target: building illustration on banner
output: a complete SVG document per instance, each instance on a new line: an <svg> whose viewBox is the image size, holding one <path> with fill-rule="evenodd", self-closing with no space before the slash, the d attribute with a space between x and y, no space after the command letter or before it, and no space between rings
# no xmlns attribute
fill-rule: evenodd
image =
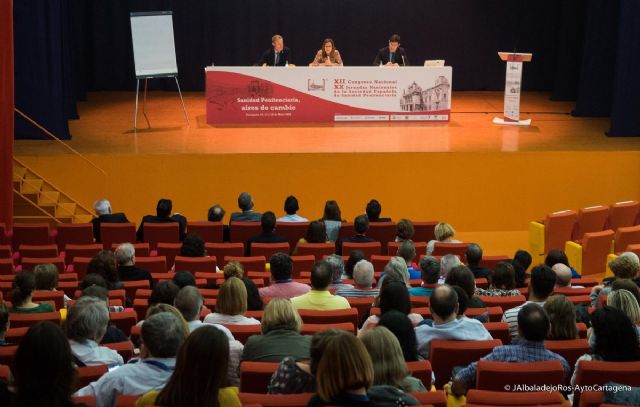
<svg viewBox="0 0 640 407"><path fill-rule="evenodd" d="M400 100L400 106L403 111L413 112L418 111L432 111L445 110L450 108L450 95L451 87L449 82L445 76L439 76L436 80L434 86L423 90L415 81L405 89Z"/></svg>

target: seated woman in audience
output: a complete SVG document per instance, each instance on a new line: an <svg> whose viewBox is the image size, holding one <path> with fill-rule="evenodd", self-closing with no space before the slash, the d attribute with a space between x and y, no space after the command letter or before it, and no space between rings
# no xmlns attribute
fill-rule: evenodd
<svg viewBox="0 0 640 407"><path fill-rule="evenodd" d="M385 279L388 280L400 281L404 283L410 289L409 280L410 276L408 268L406 263L403 258L398 256L393 256L385 266L384 270L381 274L380 279L378 283L379 286L382 286Z"/></svg>
<svg viewBox="0 0 640 407"><path fill-rule="evenodd" d="M179 291L179 287L171 280L164 280L159 282L158 282L152 291L148 301L150 307L151 306L157 304L166 304L173 305L176 297Z"/></svg>
<svg viewBox="0 0 640 407"><path fill-rule="evenodd" d="M519 249L521 250L517 250L511 263L513 265L515 273L516 288L522 288L528 286L527 279L528 277L527 272L532 262L532 256L527 251Z"/></svg>
<svg viewBox="0 0 640 407"><path fill-rule="evenodd" d="M205 247L205 243L199 235L195 233L190 233L185 237L183 241L178 255L184 257L194 257L194 258L207 256ZM175 264L173 264L171 268L172 271L175 271Z"/></svg>
<svg viewBox="0 0 640 407"><path fill-rule="evenodd" d="M619 280L628 280L632 281L640 271L640 265L638 262L636 253L629 252L628 254L624 253L612 260L608 262L608 266L614 274L614 279L604 279L603 284L597 285L593 287L590 294L592 307L598 307L601 305L600 300L600 296L608 295L611 292L613 283Z"/></svg>
<svg viewBox="0 0 640 407"><path fill-rule="evenodd" d="M475 294L476 290L474 274L467 266L459 265L450 270L445 279L445 284L452 286L459 286L465 291L469 299L468 308L485 308L486 306L479 297Z"/></svg>
<svg viewBox="0 0 640 407"><path fill-rule="evenodd" d="M395 242L401 242L409 240L410 241L412 240L415 232L413 224L410 220L406 219L400 219L396 225L396 235Z"/></svg>
<svg viewBox="0 0 640 407"><path fill-rule="evenodd" d="M305 237L299 239L298 244L303 243L327 243L327 233L325 225L322 221L313 221L309 225ZM298 246L297 244L294 250L293 249L292 255L296 255L298 250Z"/></svg>
<svg viewBox="0 0 640 407"><path fill-rule="evenodd" d="M341 216L341 212L337 202L334 200L328 200L325 204L323 217L319 220L325 225L326 231L326 240L328 241L335 242L339 236L339 232L341 225L343 221Z"/></svg>
<svg viewBox="0 0 640 407"><path fill-rule="evenodd" d="M56 324L47 321L37 323L30 327L26 334L21 340L15 355L12 371L14 380L10 387L0 380L0 406L15 407L69 407L75 405L71 397L76 376L72 363L72 356L69 344L61 328ZM76 406L86 406L84 403Z"/></svg>
<svg viewBox="0 0 640 407"><path fill-rule="evenodd" d="M54 310L53 306L49 303L45 303L37 304L32 301L32 295L35 288L35 277L33 273L29 271L23 271L16 274L13 283L13 287L9 294L9 298L13 305L10 312L15 313L38 313L53 312Z"/></svg>
<svg viewBox="0 0 640 407"><path fill-rule="evenodd" d="M433 251L435 247L435 243L462 243L459 241L454 239L455 231L453 227L447 223L439 222L435 227L434 232L436 239L434 240L430 240L427 244L426 255L432 255Z"/></svg>
<svg viewBox="0 0 640 407"><path fill-rule="evenodd" d="M9 318L9 309L4 302L0 300L0 346L7 346L12 344L6 342L5 338L10 325Z"/></svg>
<svg viewBox="0 0 640 407"><path fill-rule="evenodd" d="M242 360L265 362L280 362L287 356L300 360L308 360L311 336L300 334L302 321L298 313L293 307L290 300L282 298L274 298L266 306L261 322L262 335L254 335L250 337L244 347Z"/></svg>
<svg viewBox="0 0 640 407"><path fill-rule="evenodd" d="M204 323L215 323L225 325L258 325L261 323L257 319L244 316L247 310L247 291L243 281L235 277L231 277L225 281L220 289L215 308L215 312L208 315L204 318Z"/></svg>
<svg viewBox="0 0 640 407"><path fill-rule="evenodd" d="M576 309L573 303L564 295L556 294L547 299L543 307L549 317L550 325L550 329L547 335L547 340L570 340L579 338L578 331L576 325Z"/></svg>
<svg viewBox="0 0 640 407"><path fill-rule="evenodd" d="M316 369L316 392L307 405L308 407L325 406L357 406L416 405L420 403L397 388L389 385L381 385L373 386L374 376L374 370L371 358L362 342L351 333L341 330L327 345Z"/></svg>
<svg viewBox="0 0 640 407"><path fill-rule="evenodd" d="M475 293L476 296L516 296L521 295L520 291L516 289L515 272L513 265L508 262L501 262L496 265L493 273L490 279L490 284L489 289L476 288Z"/></svg>
<svg viewBox="0 0 640 407"><path fill-rule="evenodd" d="M576 375L582 360L598 360L614 362L619 362L640 361L640 350L638 338L635 328L630 320L621 310L609 306L605 306L591 313L591 320L593 332L589 340L591 348L591 352L582 356L577 360L571 381L571 385L575 385Z"/></svg>
<svg viewBox="0 0 640 407"><path fill-rule="evenodd" d="M308 66L343 66L343 62L340 55L339 51L335 47L334 41L330 38L326 38L322 44L322 48L318 50L315 56L313 61Z"/></svg>
<svg viewBox="0 0 640 407"><path fill-rule="evenodd" d="M367 260L363 252L359 250L353 250L350 255L345 265L345 270L343 276L340 277L343 279L353 279L353 271L356 264L361 260Z"/></svg>
<svg viewBox="0 0 640 407"><path fill-rule="evenodd" d="M111 366L122 365L124 362L122 357L114 350L104 347L98 345L102 340L107 330L109 322L109 313L106 303L98 298L85 296L78 299L68 312L66 323L67 333L75 364L79 366L92 366L105 364Z"/></svg>
<svg viewBox="0 0 640 407"><path fill-rule="evenodd" d="M414 325L408 317L408 316L397 310L389 310L379 318L378 326L385 327L395 335L399 342L405 362L416 361L420 359L417 349L417 342Z"/></svg>
<svg viewBox="0 0 640 407"><path fill-rule="evenodd" d="M210 407L208 406L234 407L243 405L239 399L237 387L227 387L227 369L229 361L229 342L225 334L220 330L212 326L206 326L198 329L188 336L177 355L175 369L168 382L162 390L152 390L137 400L136 407L142 407L151 405L172 407L177 406Z"/></svg>
<svg viewBox="0 0 640 407"><path fill-rule="evenodd" d="M35 266L33 271L34 273L36 284L36 291L57 291L59 274L56 265L49 263L44 264L40 264ZM63 295L64 301L64 307L67 308L67 302L71 299L65 294Z"/></svg>
<svg viewBox="0 0 640 407"><path fill-rule="evenodd" d="M123 288L123 284L119 280L119 275L117 269L117 262L114 254L111 251L103 250L97 253L88 264L87 274L97 274L103 277L107 283L107 288L110 290L119 289Z"/></svg>
<svg viewBox="0 0 640 407"><path fill-rule="evenodd" d="M285 357L272 377L268 389L268 394L295 394L315 391L315 381L314 377L318 364L322 357L327 344L331 342L336 336L340 335L342 331L335 329L329 329L314 334L311 340L310 349L310 362L297 362L295 358L291 357Z"/></svg>
<svg viewBox="0 0 640 407"><path fill-rule="evenodd" d="M380 315L383 316L390 310L396 310L407 316L415 326L420 323L424 318L420 315L415 313L411 313L411 305L408 290L405 284L400 281L388 279L388 275L384 280L381 288L379 297ZM380 317L376 315L371 315L364 323L360 332L374 327L379 323Z"/></svg>
<svg viewBox="0 0 640 407"><path fill-rule="evenodd" d="M640 307L635 296L629 291L625 289L621 289L612 291L607 298L607 305L618 309L625 313L631 321L640 337Z"/></svg>
<svg viewBox="0 0 640 407"><path fill-rule="evenodd" d="M244 268L242 264L235 261L226 263L223 270L225 281L231 277L235 277L239 279L244 283L247 293L247 310L253 311L262 310L263 308L263 302L259 294L259 290L253 281L245 276L244 275Z"/></svg>
<svg viewBox="0 0 640 407"><path fill-rule="evenodd" d="M389 385L407 392L418 392L427 391L427 389L421 380L411 376L407 369L400 344L398 340L391 331L382 326L378 326L363 333L360 338L364 344L372 360L374 372L373 385Z"/></svg>

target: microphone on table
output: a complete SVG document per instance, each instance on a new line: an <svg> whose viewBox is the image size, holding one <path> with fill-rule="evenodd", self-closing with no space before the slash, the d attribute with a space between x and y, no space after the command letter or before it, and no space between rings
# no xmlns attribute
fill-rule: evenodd
<svg viewBox="0 0 640 407"><path fill-rule="evenodd" d="M406 66L405 59L404 55L401 55L402 60L403 64L403 66Z"/></svg>

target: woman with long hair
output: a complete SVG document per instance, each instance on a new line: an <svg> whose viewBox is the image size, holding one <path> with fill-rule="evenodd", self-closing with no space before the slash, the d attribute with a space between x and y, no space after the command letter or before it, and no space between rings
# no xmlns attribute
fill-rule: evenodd
<svg viewBox="0 0 640 407"><path fill-rule="evenodd" d="M323 243L327 242L327 234L325 224L321 221L312 221L309 225L305 237L300 238L295 247L291 255L296 255L298 250L298 245L301 243Z"/></svg>
<svg viewBox="0 0 640 407"><path fill-rule="evenodd" d="M399 342L403 355L404 359L406 362L419 360L417 348L417 341L414 326L408 316L401 312L396 310L390 310L379 318L378 326L385 327L395 335Z"/></svg>
<svg viewBox="0 0 640 407"><path fill-rule="evenodd" d="M326 230L326 240L334 242L338 239L339 235L339 230L343 221L341 216L341 212L337 202L334 200L330 200L325 203L323 217L319 220L324 223Z"/></svg>
<svg viewBox="0 0 640 407"><path fill-rule="evenodd" d="M247 291L244 282L236 277L230 277L225 282L220 289L215 308L215 312L208 315L204 318L204 323L210 323L240 325L258 325L261 323L257 319L245 316L247 309Z"/></svg>
<svg viewBox="0 0 640 407"><path fill-rule="evenodd" d="M549 317L550 325L550 329L547 335L547 340L567 340L578 339L579 337L576 325L576 309L573 303L564 295L556 294L547 299L543 307Z"/></svg>
<svg viewBox="0 0 640 407"><path fill-rule="evenodd" d="M227 387L227 371L229 360L229 341L225 333L212 326L203 326L191 333L182 346L177 356L175 369L168 382L161 391L154 390L147 393L138 400L136 407L151 405L174 407L232 407L241 406L237 387Z"/></svg>
<svg viewBox="0 0 640 407"><path fill-rule="evenodd" d="M322 44L322 48L318 50L315 56L313 61L308 66L343 66L343 62L341 56L339 52L335 47L334 39L329 38L325 38Z"/></svg>
<svg viewBox="0 0 640 407"><path fill-rule="evenodd" d="M387 280L386 277L382 284L379 295L377 299L380 309L380 316L372 315L363 323L360 333L374 327L379 323L380 317L385 315L389 310L395 310L400 312L408 317L414 326L420 323L424 318L420 315L415 313L411 313L411 306L409 294L407 287L403 282L395 280Z"/></svg>
<svg viewBox="0 0 640 407"><path fill-rule="evenodd" d="M124 288L119 279L119 275L117 269L117 263L115 255L111 251L105 250L101 250L91 260L88 265L87 274L97 274L103 277L107 284L107 288L111 290Z"/></svg>
<svg viewBox="0 0 640 407"><path fill-rule="evenodd" d="M36 287L35 275L30 271L23 271L15 275L11 290L9 294L9 298L13 305L10 312L15 313L38 313L53 312L54 310L50 303L43 303L39 304L32 301L33 292Z"/></svg>

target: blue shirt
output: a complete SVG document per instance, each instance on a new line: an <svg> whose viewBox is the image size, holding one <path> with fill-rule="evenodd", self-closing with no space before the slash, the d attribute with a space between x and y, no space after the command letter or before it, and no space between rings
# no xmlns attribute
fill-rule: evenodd
<svg viewBox="0 0 640 407"><path fill-rule="evenodd" d="M412 280L417 279L421 279L421 271L413 268L414 267L410 266L408 267L409 275L409 279Z"/></svg>
<svg viewBox="0 0 640 407"><path fill-rule="evenodd" d="M421 325L415 328L418 349L418 353L426 359L429 357L430 343L433 340L489 340L493 339L491 335L480 321L464 317L442 324L437 324L434 322L432 326L426 325Z"/></svg>
<svg viewBox="0 0 640 407"><path fill-rule="evenodd" d="M420 287L414 287L410 289L409 288L409 292L410 296L429 296L431 295L434 288Z"/></svg>
<svg viewBox="0 0 640 407"><path fill-rule="evenodd" d="M566 360L561 356L546 349L543 341L538 342L530 341L519 337L511 341L512 345L507 345L494 348L493 352L480 359L485 361L506 362L516 363L519 362L537 362L555 360L560 361L563 367L565 380L569 379L570 367ZM462 370L456 375L456 379L463 382L470 388L475 385L477 366L477 362L473 362L466 368Z"/></svg>

